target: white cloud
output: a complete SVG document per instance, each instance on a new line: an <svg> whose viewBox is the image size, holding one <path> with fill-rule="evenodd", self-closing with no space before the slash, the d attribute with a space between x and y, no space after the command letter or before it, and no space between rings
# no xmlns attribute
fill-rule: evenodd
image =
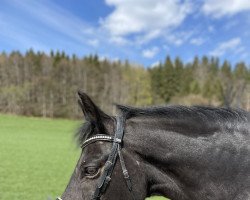
<svg viewBox="0 0 250 200"><path fill-rule="evenodd" d="M216 18L223 17L221 16L233 15L240 12L250 10L250 1L248 0L205 0L205 2L202 7L202 11L207 15L211 15Z"/></svg>
<svg viewBox="0 0 250 200"><path fill-rule="evenodd" d="M238 20L231 20L227 22L223 27L223 28L225 31L229 31L229 30L234 28L239 24Z"/></svg>
<svg viewBox="0 0 250 200"><path fill-rule="evenodd" d="M200 37L196 38L192 38L190 41L191 44L198 46L202 45L205 41L205 39Z"/></svg>
<svg viewBox="0 0 250 200"><path fill-rule="evenodd" d="M80 43L84 44L89 41L85 39L94 38L100 38L96 30L95 30L85 21L69 12L65 9L52 2L47 0L39 1L23 1L13 0L8 2L21 10L25 12L25 14L29 14L32 18L32 19L36 20L49 28L64 34Z"/></svg>
<svg viewBox="0 0 250 200"><path fill-rule="evenodd" d="M208 32L213 33L215 30L213 26L211 25L209 25L208 28Z"/></svg>
<svg viewBox="0 0 250 200"><path fill-rule="evenodd" d="M240 59L244 60L250 57L249 56L250 54L248 52L244 52L246 53L241 54Z"/></svg>
<svg viewBox="0 0 250 200"><path fill-rule="evenodd" d="M140 35L137 39L141 37L142 43L146 42L154 38L159 36L161 32L173 28L178 27L183 22L186 17L191 11L191 3L187 0L182 1L180 0L127 0L106 0L106 4L110 6L114 6L114 11L109 15L105 18L100 20L100 25L106 30L113 36L117 36L124 37L135 34Z"/></svg>
<svg viewBox="0 0 250 200"><path fill-rule="evenodd" d="M239 38L234 38L225 42L220 43L214 50L209 53L210 55L215 56L222 56L227 53L230 52L237 53L237 49L241 49L243 47L239 46L241 45L241 39Z"/></svg>
<svg viewBox="0 0 250 200"><path fill-rule="evenodd" d="M95 39L89 39L88 42L89 45L95 47L97 47L99 44L99 40Z"/></svg>
<svg viewBox="0 0 250 200"><path fill-rule="evenodd" d="M6 1L9 7L18 12L8 12L8 9L3 9L3 12L0 11L0 34L1 38L0 43L5 40L2 38L11 38L6 40L6 43L16 48L20 48L23 50L30 48L41 50L48 52L52 49L65 50L69 53L79 53L80 55L85 54L94 53L103 54L107 52L115 57L120 56L132 59L137 56L134 50L130 48L131 41L125 38L118 36L110 37L110 35L105 31L99 27L94 26L82 18L76 15L62 5L48 0L37 1L29 0L22 1L16 0ZM121 48L116 46L121 45L128 45ZM5 23L3 28L3 22Z"/></svg>
<svg viewBox="0 0 250 200"><path fill-rule="evenodd" d="M167 45L165 43L162 47L165 51L169 51L170 49L171 48Z"/></svg>
<svg viewBox="0 0 250 200"><path fill-rule="evenodd" d="M123 37L119 36L111 36L111 38L109 40L110 42L118 45L126 45L130 43L130 41Z"/></svg>
<svg viewBox="0 0 250 200"><path fill-rule="evenodd" d="M194 30L190 31L185 31L177 32L170 34L165 35L165 37L166 41L170 43L175 45L176 46L180 46L187 41L194 35L196 31Z"/></svg>
<svg viewBox="0 0 250 200"><path fill-rule="evenodd" d="M235 54L244 54L246 51L245 47L241 46L236 49L235 50Z"/></svg>
<svg viewBox="0 0 250 200"><path fill-rule="evenodd" d="M140 45L143 44L144 44L152 40L152 39L159 38L157 37L161 36L161 30L151 30L153 31L148 31L150 32L143 34L145 35L140 35L135 38L135 42Z"/></svg>
<svg viewBox="0 0 250 200"><path fill-rule="evenodd" d="M150 65L150 68L152 68L156 67L160 65L160 61L157 61L155 62Z"/></svg>
<svg viewBox="0 0 250 200"><path fill-rule="evenodd" d="M152 58L159 52L159 48L157 47L151 47L153 48L143 50L142 55L143 57L148 58Z"/></svg>
<svg viewBox="0 0 250 200"><path fill-rule="evenodd" d="M12 25L16 23L20 26L20 23L21 22L5 13L1 13L0 16L4 18L6 20L0 20L0 25L1 29L0 33L0 37L6 41L8 41L8 44L15 48L16 48L17 45L20 49L26 46L26 50L32 47L33 50L41 50L41 49L46 52L49 52L51 48L50 47L50 46L41 41L37 40L36 35L40 31L41 33L41 29L36 29L34 34L29 28L30 27L25 27L25 25L22 26L23 29L21 29L16 25Z"/></svg>

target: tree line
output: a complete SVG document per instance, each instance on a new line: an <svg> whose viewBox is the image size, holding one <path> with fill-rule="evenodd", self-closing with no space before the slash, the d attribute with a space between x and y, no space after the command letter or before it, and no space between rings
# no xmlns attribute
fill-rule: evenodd
<svg viewBox="0 0 250 200"><path fill-rule="evenodd" d="M205 56L201 58L195 57L193 61L185 64L179 57L172 59L167 55L165 61L153 67L148 68L125 61L111 61L107 59L101 59L96 55L90 55L80 58L75 55L69 56L63 52L53 51L48 55L42 52L36 52L29 50L24 54L14 50L11 54L0 53L0 112L5 113L12 113L22 115L48 117L77 118L82 117L77 104L77 96L76 94L79 89L88 93L103 110L111 114L115 112L115 107L113 103L125 104L136 106L145 106L171 104L227 106L239 107L245 109L249 109L250 105L250 69L244 62L240 62L233 66L226 60L221 63L218 58L210 58Z"/></svg>

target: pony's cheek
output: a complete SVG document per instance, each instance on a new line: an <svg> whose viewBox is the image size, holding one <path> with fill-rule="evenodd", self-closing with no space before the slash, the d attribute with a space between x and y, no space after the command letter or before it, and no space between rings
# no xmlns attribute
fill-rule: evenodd
<svg viewBox="0 0 250 200"><path fill-rule="evenodd" d="M92 199L93 195L94 195L95 189L92 188L96 188L98 181L98 179L85 179L85 180L81 182L81 185L83 186L81 186L83 193L82 192L83 199Z"/></svg>

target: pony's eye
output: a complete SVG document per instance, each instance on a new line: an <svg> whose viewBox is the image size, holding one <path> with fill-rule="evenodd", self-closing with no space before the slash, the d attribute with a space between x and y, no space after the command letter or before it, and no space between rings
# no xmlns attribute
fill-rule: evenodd
<svg viewBox="0 0 250 200"><path fill-rule="evenodd" d="M86 167L85 170L85 175L87 176L91 176L91 177L96 175L98 172L99 171L98 168L93 166L94 167L90 166L92 167Z"/></svg>

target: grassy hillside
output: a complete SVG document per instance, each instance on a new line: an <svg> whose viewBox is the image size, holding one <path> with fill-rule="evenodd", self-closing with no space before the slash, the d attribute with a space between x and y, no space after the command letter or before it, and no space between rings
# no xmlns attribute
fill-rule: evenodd
<svg viewBox="0 0 250 200"><path fill-rule="evenodd" d="M73 133L80 123L76 121L43 119L22 117L7 115L0 115L0 200L18 200L22 199L33 200L44 200L53 199L61 194L63 191L75 166L76 162L79 157L79 151L74 143L72 136ZM162 200L166 198L155 197L150 200Z"/></svg>

